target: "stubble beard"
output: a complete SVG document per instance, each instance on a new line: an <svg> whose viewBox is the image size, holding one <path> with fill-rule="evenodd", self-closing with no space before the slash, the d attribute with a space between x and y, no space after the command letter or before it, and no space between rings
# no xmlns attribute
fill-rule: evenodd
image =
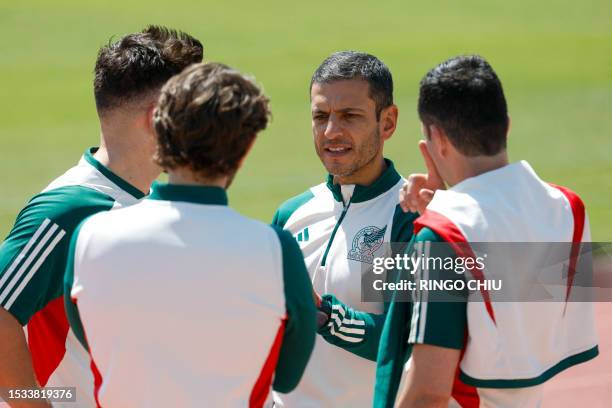
<svg viewBox="0 0 612 408"><path fill-rule="evenodd" d="M357 147L353 146L354 152L356 158L352 162L345 165L329 165L324 162L323 163L328 173L335 177L347 178L352 176L360 170L373 162L376 158L381 147L380 134L378 126L365 143ZM321 158L321 154L317 146L317 152Z"/></svg>

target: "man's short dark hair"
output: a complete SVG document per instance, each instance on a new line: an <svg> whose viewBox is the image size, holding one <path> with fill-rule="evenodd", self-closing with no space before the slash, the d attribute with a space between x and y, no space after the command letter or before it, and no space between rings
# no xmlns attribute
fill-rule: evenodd
<svg viewBox="0 0 612 408"><path fill-rule="evenodd" d="M481 155L492 156L506 148L506 141L509 122L506 101L501 83L494 70L485 59L476 55L454 57L443 62L428 72L420 83L418 110L421 121L427 126L436 125L444 131L454 146L462 153L468 156L476 156Z"/></svg>
<svg viewBox="0 0 612 408"><path fill-rule="evenodd" d="M167 80L191 64L201 62L203 57L203 48L201 42L186 33L159 26L152 25L137 33L127 35L115 42L104 46L99 50L95 66L94 91L96 106L99 112L112 108L118 107L136 98L161 88Z"/></svg>
<svg viewBox="0 0 612 408"><path fill-rule="evenodd" d="M234 69L218 63L193 65L167 82L163 88L155 111L153 123L158 139L158 147L155 159L163 169L173 169L179 167L187 167L204 178L214 178L227 175L233 175L257 134L267 126L269 116L268 99L254 83Z"/></svg>
<svg viewBox="0 0 612 408"><path fill-rule="evenodd" d="M370 54L354 51L341 51L333 54L326 58L316 70L311 78L310 90L315 83L321 84L342 80L361 79L365 81L369 84L369 90L370 98L375 101L376 109L376 117L379 119L381 111L393 104L393 82L391 73L387 66L380 60L376 57Z"/></svg>

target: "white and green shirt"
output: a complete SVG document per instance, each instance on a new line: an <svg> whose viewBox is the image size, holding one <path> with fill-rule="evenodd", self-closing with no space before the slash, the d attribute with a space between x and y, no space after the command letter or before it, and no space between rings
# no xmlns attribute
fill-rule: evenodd
<svg viewBox="0 0 612 408"><path fill-rule="evenodd" d="M299 247L289 233L243 216L227 206L227 197L223 188L155 183L150 196L131 207L94 215L83 223L73 236L65 282L66 307L71 326L91 354L97 380L95 394L100 407L262 407L272 388L282 392L290 392L299 382L313 348L316 328L312 289Z"/></svg>
<svg viewBox="0 0 612 408"><path fill-rule="evenodd" d="M381 330L384 323L386 304L362 301L361 276L365 266L370 266L375 257L385 256L390 247L384 243L408 241L411 237L416 214L403 212L398 204L398 191L404 182L391 161L386 160L387 170L370 186L332 184L334 179L330 175L327 181L284 203L276 212L273 223L291 232L300 246L315 290L320 293L331 311L331 317L327 325L320 329L312 357L302 381L296 390L289 395L275 394L277 407L365 407L371 405L376 367L375 363Z"/></svg>
<svg viewBox="0 0 612 408"><path fill-rule="evenodd" d="M573 280L567 278L567 302L496 301L496 292L483 289L469 293L466 302L439 302L422 294L412 303L392 302L381 339L378 361L375 407L393 407L404 365L413 344L426 344L462 350L449 406L468 408L497 407L504 408L541 406L544 383L563 370L594 358L598 353L593 306L590 302L568 301ZM416 254L424 251L426 256L444 258L449 249L462 258L475 257L471 245L479 242L479 249L486 254L494 252L498 243L547 243L560 242L571 243L573 255L567 254L570 265L560 262L554 270L558 277L570 273L577 258L581 244L591 240L588 220L583 203L577 194L564 187L549 184L541 180L527 162L522 161L467 179L445 191L438 191L422 216L415 221L415 242L422 246L411 246ZM470 272L474 279L483 280L493 275L509 280L522 278L535 283L550 252L546 246L534 245L531 253L511 258L511 262L486 264L483 269L473 268ZM429 253L429 248L435 247L443 253ZM444 242L442 246L431 243Z"/></svg>
<svg viewBox="0 0 612 408"><path fill-rule="evenodd" d="M14 226L0 248L0 306L8 310L24 327L38 382L43 386L76 386L77 404L83 407L93 406L93 379L90 374L89 357L70 329L65 315L63 297L63 279L71 235L79 223L92 214L136 203L144 194L98 162L92 155L97 149L93 148L86 151L80 162L31 199L18 215Z"/></svg>

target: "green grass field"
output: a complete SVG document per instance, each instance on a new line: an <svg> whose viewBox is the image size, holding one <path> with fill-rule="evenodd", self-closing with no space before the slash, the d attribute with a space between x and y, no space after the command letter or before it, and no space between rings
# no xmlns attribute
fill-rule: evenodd
<svg viewBox="0 0 612 408"><path fill-rule="evenodd" d="M513 124L509 142L511 160L528 159L544 179L570 187L585 198L595 240L612 241L612 4L611 0L561 1L453 1L432 0L425 2L399 1L304 2L272 1L120 1L33 0L0 3L0 193L0 236L7 234L16 215L27 199L76 162L86 147L97 144L98 128L92 94L92 71L97 49L112 37L138 30L150 22L183 29L203 40L206 60L224 62L256 77L272 100L273 122L261 136L230 192L230 203L249 216L268 221L279 203L323 179L324 173L312 146L307 86L314 68L332 51L354 48L376 54L388 64L394 74L396 102L400 109L399 128L385 150L404 175L424 168L415 146L421 135L415 110L418 81L428 69L449 56L464 53L479 53L489 60L503 80Z"/></svg>

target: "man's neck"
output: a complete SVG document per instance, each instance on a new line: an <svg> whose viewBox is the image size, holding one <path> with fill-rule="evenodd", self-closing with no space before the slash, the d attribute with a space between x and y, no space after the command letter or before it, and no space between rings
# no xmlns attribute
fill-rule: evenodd
<svg viewBox="0 0 612 408"><path fill-rule="evenodd" d="M148 194L152 182L159 176L161 169L154 163L152 149L150 148L149 135L138 135L132 130L121 131L117 129L111 131L103 128L101 139L100 147L93 156L101 163L127 182L146 194Z"/></svg>
<svg viewBox="0 0 612 408"><path fill-rule="evenodd" d="M461 161L461 165L454 171L456 176L453 183L448 183L451 185L457 184L466 179L480 175L503 167L509 164L508 160L507 151L503 151L496 155L492 156L486 156L468 157Z"/></svg>
<svg viewBox="0 0 612 408"><path fill-rule="evenodd" d="M387 164L382 156L376 158L353 174L349 176L334 176L333 180L334 184L344 185L351 184L357 184L365 187L369 186L379 179L387 168Z"/></svg>
<svg viewBox="0 0 612 408"><path fill-rule="evenodd" d="M224 176L216 178L205 178L198 175L186 168L178 168L176 169L168 170L168 184L175 184L199 186L218 187L226 189L229 181L228 176Z"/></svg>

